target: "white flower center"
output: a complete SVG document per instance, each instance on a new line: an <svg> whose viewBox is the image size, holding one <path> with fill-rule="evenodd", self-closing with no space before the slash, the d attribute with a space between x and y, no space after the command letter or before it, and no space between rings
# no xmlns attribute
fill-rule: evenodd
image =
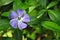
<svg viewBox="0 0 60 40"><path fill-rule="evenodd" d="M17 20L21 20L22 17L20 16L16 17L19 19Z"/></svg>
<svg viewBox="0 0 60 40"><path fill-rule="evenodd" d="M22 22L22 17L18 17L18 22Z"/></svg>

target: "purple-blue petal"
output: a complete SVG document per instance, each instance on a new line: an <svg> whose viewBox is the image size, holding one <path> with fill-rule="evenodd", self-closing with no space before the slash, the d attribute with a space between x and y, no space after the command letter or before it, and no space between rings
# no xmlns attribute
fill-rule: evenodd
<svg viewBox="0 0 60 40"><path fill-rule="evenodd" d="M18 16L22 17L20 16L23 16L24 12L24 10L18 10L20 9L17 10Z"/></svg>
<svg viewBox="0 0 60 40"><path fill-rule="evenodd" d="M14 11L13 10L9 16L10 19L13 19L17 17L17 13Z"/></svg>
<svg viewBox="0 0 60 40"><path fill-rule="evenodd" d="M13 28L17 28L17 21L19 20L15 19L11 19L13 20L10 20L10 24Z"/></svg>
<svg viewBox="0 0 60 40"><path fill-rule="evenodd" d="M18 28L21 30L27 27L27 24L26 24L22 22L18 22Z"/></svg>
<svg viewBox="0 0 60 40"><path fill-rule="evenodd" d="M23 20L21 21L26 22L30 22L30 19L28 14L26 14L23 18Z"/></svg>

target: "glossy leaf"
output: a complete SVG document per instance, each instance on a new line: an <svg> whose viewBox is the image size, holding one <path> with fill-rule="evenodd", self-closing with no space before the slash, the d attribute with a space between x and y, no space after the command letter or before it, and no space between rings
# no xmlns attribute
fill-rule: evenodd
<svg viewBox="0 0 60 40"><path fill-rule="evenodd" d="M29 7L29 13L35 9L36 7L37 6L33 6Z"/></svg>
<svg viewBox="0 0 60 40"><path fill-rule="evenodd" d="M19 10L21 5L22 7L22 3L21 0L14 0L13 7L14 11L15 10L19 8Z"/></svg>
<svg viewBox="0 0 60 40"><path fill-rule="evenodd" d="M48 10L48 13L51 20L55 22L60 23L60 15L58 11L54 10Z"/></svg>
<svg viewBox="0 0 60 40"><path fill-rule="evenodd" d="M14 1L12 0L0 0L0 6L6 5Z"/></svg>
<svg viewBox="0 0 60 40"><path fill-rule="evenodd" d="M57 24L53 22L49 21L44 21L43 23L42 21L42 26L47 29L57 32L59 32L60 30L60 26Z"/></svg>
<svg viewBox="0 0 60 40"><path fill-rule="evenodd" d="M9 17L10 13L11 12L4 12L1 16Z"/></svg>
<svg viewBox="0 0 60 40"><path fill-rule="evenodd" d="M9 22L7 19L0 19L0 30L6 30L10 27Z"/></svg>
<svg viewBox="0 0 60 40"><path fill-rule="evenodd" d="M2 40L14 40L16 39L9 37L11 38L7 37L2 37Z"/></svg>
<svg viewBox="0 0 60 40"><path fill-rule="evenodd" d="M38 11L34 10L32 11L29 13L28 13L30 17L30 20L29 25L35 24L39 23L37 21L39 20L35 17L37 17L37 12Z"/></svg>
<svg viewBox="0 0 60 40"><path fill-rule="evenodd" d="M52 1L54 2L49 3L47 7L47 9L48 9L56 5L57 4L59 3L56 1Z"/></svg>
<svg viewBox="0 0 60 40"><path fill-rule="evenodd" d="M30 36L31 39L34 40L35 40L36 36L37 35L33 32Z"/></svg>
<svg viewBox="0 0 60 40"><path fill-rule="evenodd" d="M13 7L14 10L19 9L25 9L29 6L27 5L21 2L23 1L20 0L14 0Z"/></svg>
<svg viewBox="0 0 60 40"><path fill-rule="evenodd" d="M47 0L37 0L40 4L41 6L45 8L47 4Z"/></svg>
<svg viewBox="0 0 60 40"><path fill-rule="evenodd" d="M4 32L3 37L13 37L12 32L13 31L7 31L9 32Z"/></svg>
<svg viewBox="0 0 60 40"><path fill-rule="evenodd" d="M25 0L24 4L25 4L29 6L33 6L37 4L36 0Z"/></svg>
<svg viewBox="0 0 60 40"><path fill-rule="evenodd" d="M38 26L34 26L34 28L37 33L41 33L41 27L37 25Z"/></svg>
<svg viewBox="0 0 60 40"><path fill-rule="evenodd" d="M47 11L44 9L42 9L39 13L37 17L38 18L42 18L40 17L44 15L43 14Z"/></svg>

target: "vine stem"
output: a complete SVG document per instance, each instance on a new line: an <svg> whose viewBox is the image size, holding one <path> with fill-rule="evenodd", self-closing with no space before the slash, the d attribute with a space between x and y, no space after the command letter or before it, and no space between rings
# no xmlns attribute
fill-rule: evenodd
<svg viewBox="0 0 60 40"><path fill-rule="evenodd" d="M58 40L58 33L55 32L55 34L56 40Z"/></svg>
<svg viewBox="0 0 60 40"><path fill-rule="evenodd" d="M17 30L17 38L18 40L22 40L22 31L18 29Z"/></svg>

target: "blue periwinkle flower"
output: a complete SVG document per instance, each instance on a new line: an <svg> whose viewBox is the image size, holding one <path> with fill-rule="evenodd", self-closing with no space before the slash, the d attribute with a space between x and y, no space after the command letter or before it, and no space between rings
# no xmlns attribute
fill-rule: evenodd
<svg viewBox="0 0 60 40"><path fill-rule="evenodd" d="M24 16L24 10L19 10L19 9L15 12L16 11L12 11L9 17L11 20L10 21L10 25L14 28L19 28L21 30L27 27L27 24L25 23L30 22L30 19L28 14L25 14Z"/></svg>

